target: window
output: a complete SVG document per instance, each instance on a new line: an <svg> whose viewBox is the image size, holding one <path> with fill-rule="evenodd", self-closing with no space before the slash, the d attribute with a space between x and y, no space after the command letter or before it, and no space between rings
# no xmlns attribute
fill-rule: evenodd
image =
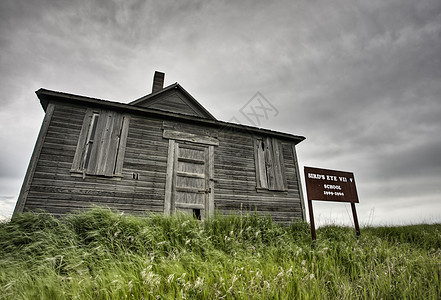
<svg viewBox="0 0 441 300"><path fill-rule="evenodd" d="M256 173L257 189L264 189L276 191L287 191L287 183L283 161L282 144L276 139L267 137L265 138L255 140L255 159Z"/></svg>
<svg viewBox="0 0 441 300"><path fill-rule="evenodd" d="M90 175L110 177L122 177L122 169L129 122L129 117L118 112L103 110L88 110L86 114L80 134L71 171L72 174L82 174L83 177Z"/></svg>

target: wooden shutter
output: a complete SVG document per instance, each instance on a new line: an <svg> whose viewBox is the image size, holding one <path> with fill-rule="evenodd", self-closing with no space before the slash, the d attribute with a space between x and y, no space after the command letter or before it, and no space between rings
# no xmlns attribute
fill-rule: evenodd
<svg viewBox="0 0 441 300"><path fill-rule="evenodd" d="M121 130L120 139L118 147L118 151L116 159L116 163L115 168L114 175L118 176L122 176L122 171L124 158L125 154L126 144L130 119L128 115L123 115L123 118Z"/></svg>
<svg viewBox="0 0 441 300"><path fill-rule="evenodd" d="M286 190L287 188L287 184L286 180L285 169L283 159L282 146L280 141L276 139L272 138L274 139L271 139L272 151L272 159L274 174L274 190Z"/></svg>
<svg viewBox="0 0 441 300"><path fill-rule="evenodd" d="M99 110L96 112L89 110L86 114L77 147L77 149L72 167L72 172L81 172L88 175L96 175L110 177L116 175L122 176L122 168L129 123L129 117L113 111ZM99 115L97 122L94 126L94 134L93 143L88 143L88 137L90 133L94 113ZM87 157L87 164L84 162Z"/></svg>
<svg viewBox="0 0 441 300"><path fill-rule="evenodd" d="M264 145L265 161L267 175L268 183L268 189L273 190L275 190L275 175L276 177L275 170L273 154L272 139L270 138L266 138L262 141L264 141Z"/></svg>
<svg viewBox="0 0 441 300"><path fill-rule="evenodd" d="M257 187L258 188L268 188L268 184L266 170L265 158L264 145L263 141L259 139L254 140L255 156L256 177Z"/></svg>
<svg viewBox="0 0 441 300"><path fill-rule="evenodd" d="M90 156L90 161L87 167L86 173L89 174L105 176L113 176L115 169L117 155L122 125L122 115L111 111L101 111L100 117L98 121L95 137L95 142L92 148Z"/></svg>
<svg viewBox="0 0 441 300"><path fill-rule="evenodd" d="M95 136L97 125L99 118L99 114L97 113L93 113L92 116L90 123L87 137L85 146L84 147L84 151L83 168L87 168L88 164L89 164L90 158L91 150L95 141Z"/></svg>
<svg viewBox="0 0 441 300"><path fill-rule="evenodd" d="M84 162L86 151L87 139L89 135L90 128L94 113L97 113L92 110L88 110L85 115L82 128L79 137L74 158L72 165L71 172L78 173L83 172Z"/></svg>
<svg viewBox="0 0 441 300"><path fill-rule="evenodd" d="M255 140L255 156L256 176L257 188L279 191L283 191L287 189L287 184L283 159L282 146L279 140L267 137L265 138Z"/></svg>

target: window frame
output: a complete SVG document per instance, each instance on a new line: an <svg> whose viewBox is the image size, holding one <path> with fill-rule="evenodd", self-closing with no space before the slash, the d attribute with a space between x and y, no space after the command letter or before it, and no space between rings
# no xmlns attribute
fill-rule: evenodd
<svg viewBox="0 0 441 300"><path fill-rule="evenodd" d="M86 112L83 122L70 172L72 176L80 176L84 178L88 176L111 178L123 178L122 171L130 119L128 115L114 111L102 109L93 109L89 108Z"/></svg>

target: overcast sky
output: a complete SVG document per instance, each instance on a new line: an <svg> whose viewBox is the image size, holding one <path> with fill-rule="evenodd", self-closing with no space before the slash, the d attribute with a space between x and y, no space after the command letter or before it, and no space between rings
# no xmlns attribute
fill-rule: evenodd
<svg viewBox="0 0 441 300"><path fill-rule="evenodd" d="M239 111L258 91L279 111L278 116L270 116L260 124L265 128L305 136L306 140L297 146L301 170L305 165L354 172L360 200L357 206L361 225L400 224L427 222L441 222L441 0L386 0L352 1L341 0L233 1L154 1L104 0L56 1L0 0L0 216L9 217L12 213L44 114L34 91L43 88L126 103L150 93L154 70L166 72L166 86L177 81L218 119L250 124ZM313 202L318 223L352 224L350 206L340 203Z"/></svg>

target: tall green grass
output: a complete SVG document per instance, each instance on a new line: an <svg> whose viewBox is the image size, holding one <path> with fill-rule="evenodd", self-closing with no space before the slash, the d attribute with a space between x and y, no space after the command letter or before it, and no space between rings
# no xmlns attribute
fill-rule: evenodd
<svg viewBox="0 0 441 300"><path fill-rule="evenodd" d="M10 222L0 224L0 299L235 299L441 299L441 224L394 227L363 228L361 237L357 238L352 228L330 226L318 228L316 245L312 247L307 223L295 223L287 227L276 224L270 218L251 215L217 216L203 223L185 215L170 217L151 215L140 217L119 214L103 208L95 208L88 211L58 219L46 214L20 214Z"/></svg>

